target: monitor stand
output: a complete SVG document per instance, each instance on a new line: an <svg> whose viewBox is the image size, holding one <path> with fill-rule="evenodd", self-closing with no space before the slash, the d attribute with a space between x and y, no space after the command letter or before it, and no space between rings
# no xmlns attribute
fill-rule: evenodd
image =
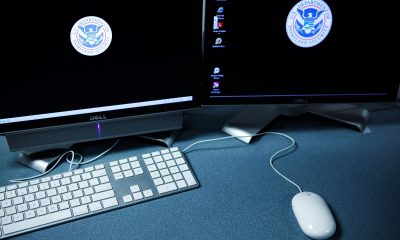
<svg viewBox="0 0 400 240"><path fill-rule="evenodd" d="M60 156L65 152L72 148L72 145L66 145L65 147L54 149L44 150L30 153L26 152L20 152L17 157L17 161L22 164L26 166L36 170L42 173L47 172L57 161ZM157 144L168 148L172 147L172 146L180 132L180 130L175 130L173 131L167 131L148 134L142 135L138 135L138 137L148 140Z"/></svg>
<svg viewBox="0 0 400 240"><path fill-rule="evenodd" d="M336 121L364 133L368 131L367 125L369 117L369 113L367 109L358 107L351 104L311 104L309 105L263 105L247 107L225 123L222 130L227 133L233 136L252 136L258 133L279 116L297 116L308 113ZM246 143L250 143L253 137L238 137L238 139Z"/></svg>
<svg viewBox="0 0 400 240"><path fill-rule="evenodd" d="M161 145L168 148L172 147L173 144L178 136L180 132L180 130L172 130L174 131L169 131L152 133L143 135L139 135L139 137L152 141Z"/></svg>

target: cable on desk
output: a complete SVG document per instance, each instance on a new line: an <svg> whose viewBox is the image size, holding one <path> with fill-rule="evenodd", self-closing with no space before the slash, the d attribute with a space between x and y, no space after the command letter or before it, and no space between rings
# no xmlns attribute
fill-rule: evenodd
<svg viewBox="0 0 400 240"><path fill-rule="evenodd" d="M281 136L291 141L290 145L274 153L269 159L269 163L272 169L280 176L293 185L297 188L299 192L303 192L300 186L293 181L291 180L275 168L274 164L274 161L281 157L285 156L293 152L296 148L296 142L293 138L286 134L277 132L263 132L258 134L250 135L235 135L217 138L203 140L190 144L189 146L182 150L182 152L185 152L192 147L198 144L209 142L224 140L234 138L253 137L262 135L266 135L268 134Z"/></svg>
<svg viewBox="0 0 400 240"><path fill-rule="evenodd" d="M38 175L36 175L29 177L17 179L9 180L9 182L13 183L17 183L33 179L44 176L45 175L52 171L61 161L61 160L65 158L68 163L69 161L69 171L71 171L73 165L77 165L75 166L78 167L81 165L87 164L97 160L102 157L110 151L119 143L120 139L117 139L111 146L101 153L95 157L94 156L91 160L83 161L84 158L82 154L77 153L72 150L70 150L61 154L58 158L56 162L50 169L43 173ZM78 155L79 159L76 163L75 161L75 157Z"/></svg>

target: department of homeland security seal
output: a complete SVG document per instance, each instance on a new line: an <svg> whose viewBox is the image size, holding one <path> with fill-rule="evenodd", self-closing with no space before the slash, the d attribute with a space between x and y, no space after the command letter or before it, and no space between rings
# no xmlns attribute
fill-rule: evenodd
<svg viewBox="0 0 400 240"><path fill-rule="evenodd" d="M295 5L291 10L287 18L286 25L286 31L289 38L294 44L300 47L307 48L315 46L322 42L328 35L332 25L332 15L331 11L329 7L324 1L320 0L302 0Z"/></svg>
<svg viewBox="0 0 400 240"><path fill-rule="evenodd" d="M89 56L95 56L100 54L107 50L111 43L112 37L112 32L110 27L107 22L102 19L98 17L93 16L89 16L81 19L76 22L72 28L70 35L70 39L73 46L78 52L84 55Z"/></svg>

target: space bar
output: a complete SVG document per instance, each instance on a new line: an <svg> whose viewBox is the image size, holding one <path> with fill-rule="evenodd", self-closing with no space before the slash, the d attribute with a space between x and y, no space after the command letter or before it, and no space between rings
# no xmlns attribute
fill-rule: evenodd
<svg viewBox="0 0 400 240"><path fill-rule="evenodd" d="M3 231L4 235L10 234L13 233L32 228L42 225L54 222L71 217L72 215L70 210L68 209L61 211L52 213L47 215L41 216L23 221L3 226Z"/></svg>

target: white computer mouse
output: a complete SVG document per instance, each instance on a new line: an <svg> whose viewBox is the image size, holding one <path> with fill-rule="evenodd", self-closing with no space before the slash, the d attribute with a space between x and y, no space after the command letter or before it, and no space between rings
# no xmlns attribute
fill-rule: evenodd
<svg viewBox="0 0 400 240"><path fill-rule="evenodd" d="M303 232L309 237L315 239L326 239L330 237L335 233L336 227L336 223L332 213L324 199L316 193L308 192L301 192L292 197L292 208L295 216Z"/></svg>

